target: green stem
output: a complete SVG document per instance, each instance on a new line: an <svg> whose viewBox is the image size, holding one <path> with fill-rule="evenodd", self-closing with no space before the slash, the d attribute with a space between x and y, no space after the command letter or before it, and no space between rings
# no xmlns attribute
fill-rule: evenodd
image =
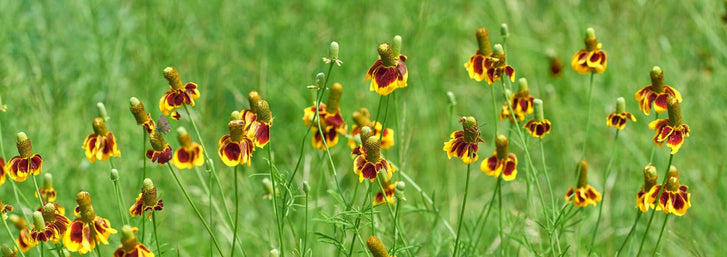
<svg viewBox="0 0 727 257"><path fill-rule="evenodd" d="M358 214L354 223L354 227L353 228L355 232L351 240L351 242L349 247L349 251L347 255L348 256L352 256L354 244L358 235L358 230L360 223L361 218L363 214L364 209L366 205L367 202L368 204L368 199L364 197L361 204L360 210ZM370 182L368 186L370 190L371 187Z"/></svg>
<svg viewBox="0 0 727 257"><path fill-rule="evenodd" d="M490 86L491 98L492 105L493 111L492 110L493 116L493 124L495 128L493 137L493 140L497 137L499 128L498 123L498 115L496 102L495 91L494 86ZM504 81L505 80L501 80L503 86L503 90L505 88ZM508 100L506 95L506 97L505 96L507 102ZM502 93L505 94L505 92Z"/></svg>
<svg viewBox="0 0 727 257"><path fill-rule="evenodd" d="M321 138L323 142L325 152L331 168L332 174L333 172L336 187L341 199L344 203L347 207L349 204L346 200L346 198L343 193L340 187L334 162L331 155L329 147L326 142L321 123L320 118L319 105L320 107L320 98L316 100L315 111L315 118L317 122L318 133ZM328 76L325 79L324 85L328 82ZM321 88L323 89L318 90L325 90L325 88Z"/></svg>
<svg viewBox="0 0 727 257"><path fill-rule="evenodd" d="M599 227L602 215L602 210L605 202L606 192L605 193L608 178L611 172L612 165L615 158L616 152L619 147L616 146L620 130L621 129L617 129L613 140L614 144L611 151L609 160L604 178L603 187L604 192L602 201L599 207L598 216L596 224L592 234L591 243L587 257L592 253L594 248L596 235Z"/></svg>
<svg viewBox="0 0 727 257"><path fill-rule="evenodd" d="M502 201L502 185L501 187L502 178L503 174L501 173L498 177L498 202L499 228L500 246L501 252L501 256L505 256L505 240L503 234L503 222Z"/></svg>
<svg viewBox="0 0 727 257"><path fill-rule="evenodd" d="M376 234L375 225L374 211L373 200L373 186L369 182L367 198L370 199L372 204L369 206L371 206L369 214L370 214L371 222L371 234L374 235ZM379 182L374 182L377 183Z"/></svg>
<svg viewBox="0 0 727 257"><path fill-rule="evenodd" d="M156 213L152 211L152 221L153 225L155 242L157 247L157 251L159 255L159 257L162 257L161 245L160 245L157 234L157 230ZM233 246L234 248L234 243Z"/></svg>
<svg viewBox="0 0 727 257"><path fill-rule="evenodd" d="M186 199L205 228L208 232L211 238L214 243L217 250L221 256L224 256L219 244L214 234L209 226L203 217L201 213L190 197L185 187L172 167L170 162L167 162L167 167L182 191Z"/></svg>
<svg viewBox="0 0 727 257"><path fill-rule="evenodd" d="M413 256L409 246L408 248L408 241L406 236L403 230L401 229L400 228L398 223L393 223L395 224L394 229L399 232L397 232L394 237L398 234L401 238L403 246L406 250L409 256ZM396 220L396 213L388 203L388 201L386 201L386 197L384 197L385 204L391 216L392 220ZM379 180L377 183L378 184L381 191L383 193L385 192L383 186L383 184L382 186ZM386 173L381 175L386 176ZM373 206L372 208L372 213L373 211ZM378 176L377 174L377 178L378 180Z"/></svg>
<svg viewBox="0 0 727 257"><path fill-rule="evenodd" d="M670 156L664 177L659 191L657 194L656 206L654 207L658 207L660 197L664 190L668 177L668 173L670 169L672 161L673 161L674 154L670 154ZM646 229L642 238L641 245L640 243L639 249L636 256L640 256L641 252L650 228L651 222L652 222L656 212L656 208L654 208L652 214L648 220Z"/></svg>
<svg viewBox="0 0 727 257"><path fill-rule="evenodd" d="M664 219L660 233L652 254L652 256L657 256L657 253L659 248L659 244L661 240L666 226L671 215L667 214Z"/></svg>
<svg viewBox="0 0 727 257"><path fill-rule="evenodd" d="M147 179L147 160L145 151L146 147L146 141L148 137L148 133L147 133L145 128L143 126L141 127L142 131L142 139L143 137L142 149L143 169L143 175L141 179L141 183L143 183L143 181L146 177Z"/></svg>
<svg viewBox="0 0 727 257"><path fill-rule="evenodd" d="M399 222L400 205L401 201L397 199L396 204L394 219L394 228L393 226L394 234L393 232L394 237L392 250L397 249L397 245L398 241L397 239Z"/></svg>
<svg viewBox="0 0 727 257"><path fill-rule="evenodd" d="M462 202L462 206L460 212L457 229L457 233L455 242L454 247L453 257L456 257L459 248L459 244L461 228L462 227L464 214L467 200L468 192L470 177L471 164L467 164L467 171L464 197Z"/></svg>
<svg viewBox="0 0 727 257"><path fill-rule="evenodd" d="M41 255L39 256L43 257L44 255L44 243L42 240L39 244L40 251ZM99 256L100 257L100 253Z"/></svg>
<svg viewBox="0 0 727 257"><path fill-rule="evenodd" d="M309 199L309 193L306 193L305 198L305 223L303 239L303 250L301 253L304 257L307 250L308 228L308 219L309 203L308 205Z"/></svg>
<svg viewBox="0 0 727 257"><path fill-rule="evenodd" d="M234 188L235 196L234 194L235 208L235 214L233 228L233 237L230 257L234 257L235 244L237 237L237 232L239 216L239 205L238 174L238 166L240 165L235 165L233 173L234 173L233 180Z"/></svg>
<svg viewBox="0 0 727 257"><path fill-rule="evenodd" d="M642 212L639 210L637 210L637 214L632 226L627 236L622 243L615 255L615 256L619 256L619 254L620 254L627 243L629 239L635 230L635 228L638 223L640 216L641 218Z"/></svg>
<svg viewBox="0 0 727 257"><path fill-rule="evenodd" d="M500 189L501 184L498 179L495 183L496 185L492 193L492 197L487 205L487 209L485 213L485 206L483 206L482 210L478 216L478 218L475 224L475 228L480 228L480 229L475 238L475 243L473 249L478 249L482 233L486 227L487 221L488 223L490 213L496 196ZM480 222L483 217L484 213L484 221L480 226Z"/></svg>
<svg viewBox="0 0 727 257"><path fill-rule="evenodd" d="M428 204L432 206L434 212L444 225L450 233L452 237L456 236L454 230L447 220L441 215L438 208L434 205L434 201L424 192L420 186L403 171L397 171L407 182L407 186L411 185L422 197Z"/></svg>
<svg viewBox="0 0 727 257"><path fill-rule="evenodd" d="M126 216L124 214L124 209L123 200L121 199L121 195L118 180L115 180L111 182L113 182L114 188L115 193L118 206L119 214L120 212L121 219L124 225L128 225L129 223Z"/></svg>
<svg viewBox="0 0 727 257"><path fill-rule="evenodd" d="M649 163L651 164L653 161L655 152L656 144L652 144L652 145L650 153ZM655 112L655 119L653 120L658 120L660 114Z"/></svg>
<svg viewBox="0 0 727 257"><path fill-rule="evenodd" d="M539 141L540 145L540 149L543 168L543 173L545 178L548 185L548 190L550 191L551 205L553 206L552 210L553 212L553 216L555 216L555 208L556 204L555 202L555 198L553 194L552 183L550 182L549 175L547 171L547 166L546 162L544 146L542 137Z"/></svg>
<svg viewBox="0 0 727 257"><path fill-rule="evenodd" d="M32 178L33 178L33 182L35 187L35 194L39 195L38 196L38 199L41 209L44 205L42 198L41 200L39 188L37 183L36 178L37 175L33 175Z"/></svg>
<svg viewBox="0 0 727 257"><path fill-rule="evenodd" d="M276 216L276 220L280 245L280 250L281 256L285 257L285 247L283 233L284 226L283 225L284 221L282 219L282 215L279 209L278 210L276 186L277 176L274 172L272 155L271 151L272 145L271 147L271 142L268 142L267 149L268 157L268 161L270 169L270 174L272 182L273 188L273 208Z"/></svg>
<svg viewBox="0 0 727 257"><path fill-rule="evenodd" d="M581 153L581 160L584 160L586 156L586 152L588 140L588 136L590 129L591 110L592 102L592 98L593 84L595 72L590 72L590 82L588 92L588 99L587 116L585 124L586 128L584 140ZM578 165L576 171L576 183L580 182L580 177L581 165ZM574 187L574 189L577 188L577 183Z"/></svg>
<svg viewBox="0 0 727 257"><path fill-rule="evenodd" d="M11 239L14 238L14 237L12 233L7 224L7 222L5 218L1 216L5 214L0 214L0 220L2 220L6 231L7 231L9 237L8 237L13 243L16 249L18 249L18 251L22 257L25 257L24 253L19 249L21 249L17 243L18 242Z"/></svg>

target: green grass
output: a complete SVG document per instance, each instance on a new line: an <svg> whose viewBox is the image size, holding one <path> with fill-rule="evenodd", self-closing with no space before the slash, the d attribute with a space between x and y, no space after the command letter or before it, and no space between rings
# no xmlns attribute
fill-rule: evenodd
<svg viewBox="0 0 727 257"><path fill-rule="evenodd" d="M44 160L44 171L54 175L59 204L72 211L78 190L90 191L97 214L110 220L113 228L121 229L107 162L88 163L80 148L96 114L96 102L104 102L112 119L106 123L118 139L122 157L114 160L120 172L122 191L128 208L140 190L142 160L141 133L128 109L128 98L138 96L155 119L159 115L158 100L168 88L161 70L174 65L184 81L197 82L202 96L192 110L223 182L232 180L232 168L224 166L214 152L217 140L226 133L230 112L247 108L247 92L255 89L269 102L276 121L271 131L276 167L287 174L294 168L299 152L298 145L306 132L301 119L304 107L312 105L315 92L305 87L314 83L314 74L328 70L320 58L326 56L330 40L339 42L343 67L335 67L331 81L343 83L342 115L352 125L351 113L365 106L374 114L379 98L362 79L377 56L376 45L401 34L410 75L407 88L397 90L400 129L396 131L397 145L383 153L423 188L452 227L456 224L464 188L464 168L459 160L447 160L442 148L458 119L447 119L447 90L458 97L454 116L471 115L479 119L486 143L480 145L480 161L490 155L494 148L491 100L488 85L470 80L462 65L477 48L474 29L488 27L493 44L503 42L498 32L501 23L508 23L511 36L507 41L507 62L515 68L517 77L528 78L532 95L545 101L545 116L553 123L553 130L545 139L545 152L557 204L562 202L562 194L575 183L574 170L583 141L588 140L589 181L606 198L595 251L600 256L612 256L626 235L636 212L634 197L643 182L642 170L648 161L653 131L646 127L651 118L640 112L632 94L650 83L648 73L655 64L665 71L665 83L681 91L684 121L693 131L673 161L681 172L681 183L690 186L693 207L682 217L672 218L662 243L664 256L684 255L711 256L720 253L719 239L727 235L720 227L726 189L721 161L726 114L719 111L724 105L727 50L723 6L718 1L672 4L650 1L625 2L529 1L374 1L363 3L256 1L186 1L182 4L151 1L3 1L0 32L0 96L9 109L0 115L6 161L16 153L13 144L16 132L25 131ZM153 166L149 171L166 206L156 217L165 256L203 256L212 251L206 233L165 168ZM251 167L242 166L240 238L248 256L263 256L277 245L276 224L269 200L264 200L261 179L269 173L265 151L255 151ZM416 256L449 256L454 239L409 184L401 211L401 222ZM304 166L295 179L299 186L304 179L311 183L311 232L334 233L327 219L343 212L335 197L335 185L322 151L314 151L306 141ZM526 214L525 157L513 132L511 150L519 156L521 173L515 181L503 183L504 214L508 255L531 255L530 247L515 242L544 220L537 209ZM593 27L608 56L608 70L595 76L590 137L585 139L588 77L576 74L568 65L572 54L582 48L585 28ZM604 126L618 96L626 97L628 110L639 119L620 133L619 153L610 178L604 178L615 129ZM473 171L463 234L466 242L480 208L489 201L496 180ZM331 150L345 196L350 197L357 182L344 140ZM580 239L568 229L560 240L564 244L587 252L598 209L584 208ZM497 212L493 210L478 251L481 255L497 254ZM207 198L193 171L179 171L203 213L207 213ZM378 207L377 234L388 248L392 246L390 218L385 207ZM336 248L312 234L308 240L315 256L333 256ZM563 78L550 77L547 50L552 49L565 64ZM303 199L298 199L289 217L299 235L303 225ZM226 252L232 237L219 218L213 227ZM664 215L658 212L644 250L651 253ZM657 148L654 163L663 177L669 148ZM0 199L17 207L9 182L0 187ZM645 226L644 216L629 247L634 255ZM101 251L108 256L121 243L117 233ZM528 141L535 165L541 170L537 140ZM298 238L286 229L286 252L289 256ZM547 237L529 237L535 251L547 245ZM170 121L173 128L181 126L193 131L184 112L180 121ZM32 200L32 182L20 183L21 192ZM228 204L232 208L232 183L224 183ZM368 238L370 225L361 225L361 237ZM168 133L167 140L176 149L176 133ZM366 186L360 185L356 209ZM155 251L151 235L144 242ZM0 242L9 242L6 233L0 233ZM348 250L351 232L342 243ZM365 254L356 242L357 257ZM397 117L390 107L389 122ZM139 217L131 220L138 227Z"/></svg>

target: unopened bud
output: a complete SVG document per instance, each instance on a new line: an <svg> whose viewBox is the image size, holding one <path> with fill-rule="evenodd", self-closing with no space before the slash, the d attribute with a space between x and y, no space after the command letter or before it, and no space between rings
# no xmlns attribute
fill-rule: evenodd
<svg viewBox="0 0 727 257"><path fill-rule="evenodd" d="M263 188L266 195L272 195L274 191L272 181L268 178L267 177L262 179Z"/></svg>
<svg viewBox="0 0 727 257"><path fill-rule="evenodd" d="M279 257L280 253L279 250L275 249L272 249L270 252L270 257Z"/></svg>
<svg viewBox="0 0 727 257"><path fill-rule="evenodd" d="M311 188L309 183L307 182L309 181L303 181L303 189L304 193L308 194L310 192Z"/></svg>
<svg viewBox="0 0 727 257"><path fill-rule="evenodd" d="M402 38L400 35L396 35L393 39L392 47L392 51L396 59L397 58L398 60L400 53L401 55L402 42Z"/></svg>
<svg viewBox="0 0 727 257"><path fill-rule="evenodd" d="M108 115L105 105L101 102L99 102L97 103L97 107L99 114L99 116L105 120L109 120L110 118Z"/></svg>
<svg viewBox="0 0 727 257"><path fill-rule="evenodd" d="M447 91L447 101L448 105L452 106L456 106L457 103L456 98L453 92L449 91Z"/></svg>
<svg viewBox="0 0 727 257"><path fill-rule="evenodd" d="M325 74L321 72L322 73L318 73L315 78L315 82L318 87L318 89L323 89L325 86Z"/></svg>
<svg viewBox="0 0 727 257"><path fill-rule="evenodd" d="M112 169L110 173L110 179L113 181L118 181L119 179L119 173L117 169Z"/></svg>
<svg viewBox="0 0 727 257"><path fill-rule="evenodd" d="M503 23L500 28L501 36L506 39L509 37L509 32L508 25Z"/></svg>
<svg viewBox="0 0 727 257"><path fill-rule="evenodd" d="M332 41L329 47L329 59L333 60L337 60L339 56L339 45L336 41Z"/></svg>

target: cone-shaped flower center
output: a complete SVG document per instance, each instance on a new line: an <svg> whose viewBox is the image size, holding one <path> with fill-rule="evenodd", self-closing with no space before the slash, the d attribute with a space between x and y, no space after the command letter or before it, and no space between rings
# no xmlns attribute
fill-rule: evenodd
<svg viewBox="0 0 727 257"><path fill-rule="evenodd" d="M657 180L657 171L655 167L650 165L644 169L644 191L647 192L656 184Z"/></svg>
<svg viewBox="0 0 727 257"><path fill-rule="evenodd" d="M380 241L376 236L371 236L367 241L367 247L374 257L389 257L389 255L387 251L383 245Z"/></svg>
<svg viewBox="0 0 727 257"><path fill-rule="evenodd" d="M370 137L375 135L375 134L372 128L368 126L363 126L360 133L360 139L361 137L362 141Z"/></svg>
<svg viewBox="0 0 727 257"><path fill-rule="evenodd" d="M585 40L586 50L590 52L595 50L599 47L597 47L598 44L594 29L589 27L586 31L586 35Z"/></svg>
<svg viewBox="0 0 727 257"><path fill-rule="evenodd" d="M50 222L54 222L55 220L55 214L56 210L55 205L51 203L47 203L46 205L42 207L42 215L44 220Z"/></svg>
<svg viewBox="0 0 727 257"><path fill-rule="evenodd" d="M504 51L504 49L501 44L495 44L493 48L493 52L492 54L496 61L493 65L495 67L502 67L506 65L506 54Z"/></svg>
<svg viewBox="0 0 727 257"><path fill-rule="evenodd" d="M88 192L81 191L77 195L76 200L78 204L81 218L84 223L89 223L93 222L96 216L95 211L92 205L92 201L90 196Z"/></svg>
<svg viewBox="0 0 727 257"><path fill-rule="evenodd" d="M175 68L171 67L168 67L163 70L164 77L168 80L170 86L174 89L180 89L184 88L182 83L179 75Z"/></svg>
<svg viewBox="0 0 727 257"><path fill-rule="evenodd" d="M535 99L533 100L533 104L535 115L535 119L537 122L541 122L544 120L543 101L540 99Z"/></svg>
<svg viewBox="0 0 727 257"><path fill-rule="evenodd" d="M529 90L528 83L526 78L520 78L518 81L518 92L529 92Z"/></svg>
<svg viewBox="0 0 727 257"><path fill-rule="evenodd" d="M656 92L657 93L662 93L664 92L664 88L663 77L664 76L663 72L659 66L654 66L651 71L650 74L651 79L652 83L652 91Z"/></svg>
<svg viewBox="0 0 727 257"><path fill-rule="evenodd" d="M27 136L24 132L19 132L17 135L17 140L16 145L19 153L22 158L28 158L32 156L33 152L31 142Z"/></svg>
<svg viewBox="0 0 727 257"><path fill-rule="evenodd" d="M623 97L619 97L618 99L617 97L616 112L617 113L624 113L626 112L625 107L625 99Z"/></svg>
<svg viewBox="0 0 727 257"><path fill-rule="evenodd" d="M191 147L191 137L184 127L180 127L177 129L178 135L178 140L182 146L187 148Z"/></svg>
<svg viewBox="0 0 727 257"><path fill-rule="evenodd" d="M98 135L105 136L107 132L107 128L106 128L104 120L100 117L96 117L93 121L93 128L96 135Z"/></svg>
<svg viewBox="0 0 727 257"><path fill-rule="evenodd" d="M240 120L232 120L234 121L230 121L228 125L229 125L230 139L234 142L240 142L244 134L244 121Z"/></svg>
<svg viewBox="0 0 727 257"><path fill-rule="evenodd" d="M36 231L43 231L46 229L45 222L43 216L40 211L35 211L33 214L33 219L35 228L33 229Z"/></svg>
<svg viewBox="0 0 727 257"><path fill-rule="evenodd" d="M148 116L145 110L143 103L142 103L135 97L131 97L130 100L130 110L134 116L136 121L137 125L141 125L142 124L148 120Z"/></svg>
<svg viewBox="0 0 727 257"><path fill-rule="evenodd" d="M258 101L255 109L256 109L257 120L262 121L269 124L272 120L272 115L268 102L265 100L261 100L259 101Z"/></svg>
<svg viewBox="0 0 727 257"><path fill-rule="evenodd" d="M587 176L588 174L588 165L586 161L584 160L582 160L580 164L580 173L578 182L577 187L580 188L585 188L588 184Z"/></svg>
<svg viewBox="0 0 727 257"><path fill-rule="evenodd" d="M667 180L666 185L666 190L674 192L679 190L680 185L679 181L679 177L678 170L673 166L671 166L669 171Z"/></svg>
<svg viewBox="0 0 727 257"><path fill-rule="evenodd" d="M152 148L156 151L162 151L166 149L167 145L168 145L164 139L162 134L159 131L155 130L149 135Z"/></svg>
<svg viewBox="0 0 727 257"><path fill-rule="evenodd" d="M669 120L669 125L675 128L681 125L682 123L682 119L680 105L676 98L669 96L667 99L668 110Z"/></svg>
<svg viewBox="0 0 727 257"><path fill-rule="evenodd" d="M254 113L258 112L257 111L257 103L262 100L258 92L256 91L251 91L248 95L249 104L250 106L250 110Z"/></svg>
<svg viewBox="0 0 727 257"><path fill-rule="evenodd" d="M134 229L127 225L124 225L122 228L121 240L122 244L122 248L127 251L130 251L134 249L138 244L137 238Z"/></svg>
<svg viewBox="0 0 727 257"><path fill-rule="evenodd" d="M400 35L396 35L393 39L392 48L393 55L394 55L397 60L398 60L401 52L402 43L402 39Z"/></svg>
<svg viewBox="0 0 727 257"><path fill-rule="evenodd" d="M398 65L397 58L399 56L394 56L393 51L391 47L388 43L383 43L379 45L377 49L381 59L384 66L389 67L394 67Z"/></svg>
<svg viewBox="0 0 727 257"><path fill-rule="evenodd" d="M369 111L364 108L363 108L359 111L357 111L353 113L353 118L355 122L358 126L367 126L371 124L371 122L369 118L368 112Z"/></svg>
<svg viewBox="0 0 727 257"><path fill-rule="evenodd" d="M342 85L339 83L335 83L331 86L330 90L326 107L327 107L327 112L330 113L335 113L338 111L339 107L340 99L342 92Z"/></svg>
<svg viewBox="0 0 727 257"><path fill-rule="evenodd" d="M46 189L52 189L53 187L53 177L51 173L46 173L44 176L44 183L43 188Z"/></svg>
<svg viewBox="0 0 727 257"><path fill-rule="evenodd" d="M477 122L475 118L471 116L467 116L469 117L464 117L459 121L463 124L464 138L465 141L471 143L477 143L480 135L480 133Z"/></svg>
<svg viewBox="0 0 727 257"><path fill-rule="evenodd" d="M487 56L491 54L492 50L490 44L489 34L487 29L485 28L480 28L476 30L476 35L478 43L479 50L480 52L483 56Z"/></svg>
<svg viewBox="0 0 727 257"><path fill-rule="evenodd" d="M496 138L496 147L497 157L499 160L503 160L507 159L508 153L509 155L508 148L509 142L507 137L503 135L498 135Z"/></svg>
<svg viewBox="0 0 727 257"><path fill-rule="evenodd" d="M380 157L380 142L377 136L371 136L362 141L363 146L366 151L366 160L372 163L376 163L379 161Z"/></svg>

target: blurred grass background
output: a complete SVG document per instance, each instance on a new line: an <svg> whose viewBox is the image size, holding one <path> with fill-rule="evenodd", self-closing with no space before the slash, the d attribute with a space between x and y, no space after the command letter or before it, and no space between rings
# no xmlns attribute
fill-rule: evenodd
<svg viewBox="0 0 727 257"><path fill-rule="evenodd" d="M665 71L665 83L681 91L684 122L693 130L672 163L681 170L681 183L690 186L693 206L685 216L671 220L663 246L664 255L714 256L720 248L720 238L727 236L720 227L727 188L721 161L725 120L724 78L727 53L723 3L716 1L674 2L642 1L378 1L354 2L311 1L299 2L276 1L1 1L0 54L0 94L9 111L0 115L6 160L15 155L14 134L24 130L32 140L35 151L44 157L44 172L54 174L59 203L71 211L78 190L90 191L98 215L108 218L117 230L121 225L109 177L107 162L88 163L80 148L86 135L92 132L91 121L97 115L96 102L104 102L112 119L106 124L116 136L123 156L117 160L127 209L138 194L142 160L141 133L128 109L128 98L138 96L155 118L159 115L158 99L169 88L161 73L165 66L176 66L183 80L197 82L202 95L192 112L211 151L226 132L230 111L247 108L247 92L257 90L269 102L276 120L271 132L276 164L280 170L291 171L299 154L298 145L305 132L301 119L303 108L313 104L313 92L305 87L313 82L314 75L327 69L320 58L326 56L330 41L339 41L343 66L334 68L332 80L343 84L342 113L351 125L350 113L364 106L374 113L379 99L362 79L377 56L375 45L401 34L410 74L408 88L397 90L401 128L396 132L397 146L388 151L400 168L414 179L435 201L449 223L455 225L464 187L464 167L459 160L447 160L442 148L457 120L446 117L446 91L453 91L458 100L456 115L473 115L480 120L486 144L481 145L481 159L491 154L493 126L491 101L486 83L471 81L462 65L477 47L473 31L481 26L490 29L492 44L503 42L498 32L501 23L508 24L511 36L507 40L508 62L516 69L516 76L528 78L532 95L545 101L546 116L553 124L553 131L545 139L546 155L557 201L575 181L573 173L583 140L588 140L589 183L605 195L604 212L596 248L598 255L612 255L627 233L635 214L634 197L643 182L642 169L647 164L653 132L646 127L652 119L639 110L632 94L650 83L648 72L656 64ZM158 215L160 238L166 251L179 252L180 256L198 256L209 252L208 239L165 167L152 167L148 174L157 184L166 208ZM262 256L278 244L269 200L263 200L262 175L268 170L264 152L255 153L252 167L240 167L244 175L240 236L249 256ZM452 240L442 226L421 226L434 220L415 191L409 189L401 220L413 245L420 246L419 256L447 256ZM570 56L582 47L585 28L593 27L608 56L608 70L595 78L590 138L584 139L588 78L577 74L569 67ZM338 211L327 191L334 189L329 171L321 169L323 155L306 145L304 172L295 181L310 180L318 209L312 209L312 232L332 230L321 219ZM504 184L506 227L513 238L522 238L524 221L543 218L522 215L525 207L524 156L520 146L511 147L521 160L521 174L516 181ZM621 149L610 178L603 178L615 130L604 125L619 96L627 98L627 109L639 119L622 132L617 146ZM489 201L496 180L474 171L465 224L471 226L481 207ZM348 149L343 140L332 150L342 188L351 196L355 181ZM590 232L596 220L597 208L585 208L581 240L568 231L563 238L584 250L590 241ZM193 171L180 171L202 209L207 209L206 198ZM490 222L485 232L483 253L498 248L496 223ZM561 79L549 75L549 48L566 64ZM658 148L654 163L662 176L668 157L668 148ZM658 214L645 249L651 251L664 215ZM224 182L232 179L232 169L225 166L210 152ZM313 244L314 256L332 254L335 247L318 242ZM15 205L11 185L0 186L0 200ZM218 239L229 245L231 234L217 222ZM102 250L108 255L120 244L118 234ZM302 208L290 215L299 230L302 225ZM185 113L180 121L171 121L172 127L183 126L192 129ZM19 184L26 197L32 198L32 182ZM531 254L513 240L508 246L527 255ZM166 137L175 149L178 145L173 131ZM643 217L635 238L641 239L645 221ZM526 145L538 157L536 140ZM390 236L381 233L385 243L390 246ZM288 232L288 249L295 242ZM1 233L0 242L7 243L7 234ZM230 196L232 183L223 185ZM637 248L639 240L633 240L630 248Z"/></svg>

